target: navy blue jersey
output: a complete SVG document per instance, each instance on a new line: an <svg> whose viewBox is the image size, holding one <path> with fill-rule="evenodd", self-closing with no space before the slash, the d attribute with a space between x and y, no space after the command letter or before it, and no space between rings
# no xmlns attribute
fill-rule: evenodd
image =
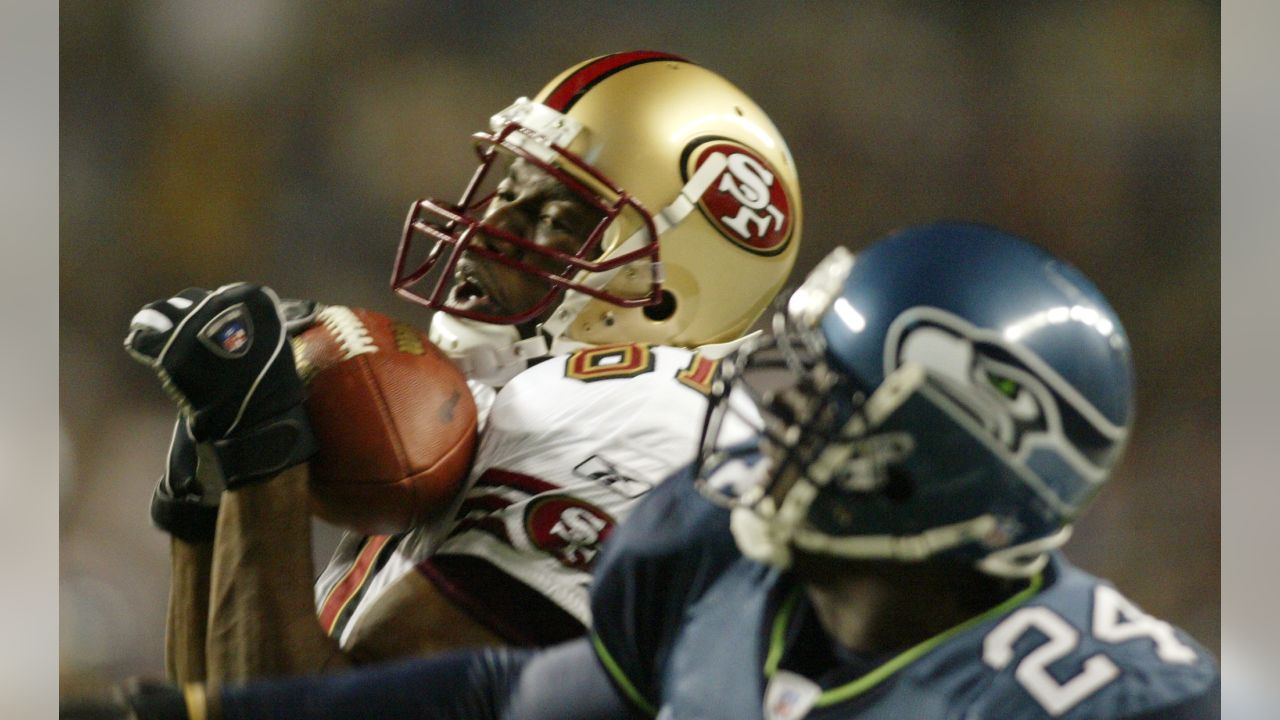
<svg viewBox="0 0 1280 720"><path fill-rule="evenodd" d="M615 535L598 565L593 592L593 644L614 682L638 709L661 718L810 720L931 718L1024 720L1032 718L1218 718L1219 675L1216 661L1186 634L1140 611L1111 585L1076 568L1059 555L1025 589L978 616L897 655L866 660L834 651L814 621L800 587L787 575L740 556L728 531L728 513L700 497L686 472L658 487Z"/></svg>

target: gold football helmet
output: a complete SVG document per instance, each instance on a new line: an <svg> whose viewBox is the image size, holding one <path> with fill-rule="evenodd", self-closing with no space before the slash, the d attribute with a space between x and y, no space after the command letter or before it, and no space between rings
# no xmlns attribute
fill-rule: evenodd
<svg viewBox="0 0 1280 720"><path fill-rule="evenodd" d="M432 337L476 378L503 381L531 359L585 344L649 342L692 347L731 340L742 334L767 306L792 269L801 235L802 213L797 173L789 149L769 117L737 87L709 70L667 53L638 51L609 55L582 62L561 73L533 99L521 98L491 119L491 130L473 136L481 163L459 203L419 200L410 211L393 272L392 287L403 296L437 310L432 326ZM486 210L500 189L495 183L511 166L538 167L594 211L592 226L575 248L550 247L487 221ZM467 263L497 264L539 277L546 292L517 308L473 301L485 292Z"/></svg>

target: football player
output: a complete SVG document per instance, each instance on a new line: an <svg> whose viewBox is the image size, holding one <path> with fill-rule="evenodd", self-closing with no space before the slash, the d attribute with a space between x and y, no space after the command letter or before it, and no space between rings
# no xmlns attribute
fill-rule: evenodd
<svg viewBox="0 0 1280 720"><path fill-rule="evenodd" d="M961 719L1103 718L1112 720L1217 718L1220 677L1215 659L1182 631L1145 613L1111 584L1072 566L1059 551L1075 519L1113 470L1133 422L1133 383L1129 343L1120 322L1099 291L1077 270L1025 241L983 225L941 224L901 230L855 256L838 250L773 315L773 339L738 350L717 382L697 464L656 488L611 539L595 577L591 636L539 652L496 649L421 659L337 676L254 683L201 696L201 688L152 688L133 697L142 718L184 717L187 709L229 718L572 718ZM723 437L724 421L744 406L729 402L735 387L756 399L762 419L758 443Z"/></svg>
<svg viewBox="0 0 1280 720"><path fill-rule="evenodd" d="M480 165L459 201L421 200L412 206L395 261L392 284L398 294L436 311L429 336L468 372L483 424L476 458L451 523L418 526L392 536L346 536L313 588L306 461L314 447L287 338L325 312L310 303L282 302L267 288L242 284L185 293L147 306L134 317L126 347L158 374L182 408L164 477L155 491L151 517L174 537L166 668L180 682L308 672L469 644L545 645L581 635L590 619L587 587L601 544L645 493L695 455L701 419L719 357L761 314L792 268L801 234L801 199L794 163L776 127L754 102L726 79L687 60L661 52L625 52L588 60L567 69L532 98L519 98L473 138Z"/></svg>

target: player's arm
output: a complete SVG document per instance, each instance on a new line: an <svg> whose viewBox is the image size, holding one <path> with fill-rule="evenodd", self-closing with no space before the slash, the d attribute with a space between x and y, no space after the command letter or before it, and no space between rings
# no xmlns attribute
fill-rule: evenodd
<svg viewBox="0 0 1280 720"><path fill-rule="evenodd" d="M222 689L216 700L224 720L251 720L273 718L290 720L379 718L385 720L429 718L437 720L618 720L634 717L601 667L588 641L584 638L541 651L491 649L451 653L326 676L256 683Z"/></svg>
<svg viewBox="0 0 1280 720"><path fill-rule="evenodd" d="M207 651L210 681L232 680L336 670L357 664L457 648L504 644L500 639L463 612L417 571L404 573L381 591L339 645L317 618L312 582L310 496L307 465L298 465L265 482L225 493L213 553L213 575Z"/></svg>
<svg viewBox="0 0 1280 720"><path fill-rule="evenodd" d="M150 512L153 524L171 536L171 577L165 636L165 664L167 677L181 683L205 680L205 644L214 534L217 515L217 489L203 487L197 476L197 448L183 417L179 415L170 440L165 471L156 485L150 504Z"/></svg>
<svg viewBox="0 0 1280 720"><path fill-rule="evenodd" d="M165 469L154 490L150 505L150 515L154 525L171 536L171 581L166 623L165 662L167 677L181 683L205 680L206 674L206 639L216 523L224 483L216 459L206 444L202 454L192 434L185 413L179 412L169 443ZM285 300L281 304L287 334L294 335L312 324L320 307L315 301ZM199 290L189 290L180 295L179 306L185 301L197 302L208 293ZM167 300L164 308L176 315L181 309Z"/></svg>
<svg viewBox="0 0 1280 720"><path fill-rule="evenodd" d="M213 547L212 574L206 654L209 680L214 682L290 674L312 673L349 666L350 662L317 622L312 583L314 570L311 560L311 530L307 466L301 463L268 480L225 492L218 520L217 540Z"/></svg>
<svg viewBox="0 0 1280 720"><path fill-rule="evenodd" d="M643 716L654 717L661 703L665 657L681 631L688 610L738 555L728 530L728 513L712 505L694 489L691 467L686 467L651 490L609 539L597 562L591 592L592 640L600 662L632 709Z"/></svg>
<svg viewBox="0 0 1280 720"><path fill-rule="evenodd" d="M290 321L283 305L269 289L237 283L212 292L194 289L144 307L134 318L125 345L130 354L156 371L166 391L178 402L185 431L202 458L217 466L225 491L212 513L193 523L192 537L174 531L174 575L169 622L169 668L175 678L188 679L204 675L213 680L317 670L342 663L336 645L322 632L316 620L311 586L310 529L305 461L316 448L302 404L304 395L287 337ZM172 488L169 514L196 508L184 494ZM210 538L207 525L215 517L216 531ZM202 598L208 598L207 623Z"/></svg>
<svg viewBox="0 0 1280 720"><path fill-rule="evenodd" d="M167 607L164 658L167 677L177 682L194 682L206 679L205 648L212 561L212 542L190 543L175 538L171 539L171 580Z"/></svg>
<svg viewBox="0 0 1280 720"><path fill-rule="evenodd" d="M617 720L635 717L615 690L585 638L541 651L493 649L456 652L326 675L259 681L206 690L205 686L132 686L115 704L115 717L143 720L320 720L363 720L370 717L385 720ZM101 713L95 717L112 717L98 707L82 710L85 719L91 710ZM77 715L64 713L64 720L73 720Z"/></svg>

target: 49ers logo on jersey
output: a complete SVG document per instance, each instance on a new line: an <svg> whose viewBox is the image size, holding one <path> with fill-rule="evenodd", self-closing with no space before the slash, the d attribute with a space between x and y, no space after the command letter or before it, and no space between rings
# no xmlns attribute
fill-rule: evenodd
<svg viewBox="0 0 1280 720"><path fill-rule="evenodd" d="M533 500L525 511L525 526L528 537L537 548L554 556L563 564L576 570L588 571L600 548L600 544L608 537L615 524L614 519L603 510L587 502L570 496L552 495Z"/></svg>
<svg viewBox="0 0 1280 720"><path fill-rule="evenodd" d="M762 255L774 255L782 252L788 245L793 229L793 210L788 188L784 186L782 178L761 156L741 144L722 138L703 138L688 146L684 153L684 176L686 181L708 160L718 155L724 158L725 168L700 197L699 208L709 222L727 238L743 249Z"/></svg>

